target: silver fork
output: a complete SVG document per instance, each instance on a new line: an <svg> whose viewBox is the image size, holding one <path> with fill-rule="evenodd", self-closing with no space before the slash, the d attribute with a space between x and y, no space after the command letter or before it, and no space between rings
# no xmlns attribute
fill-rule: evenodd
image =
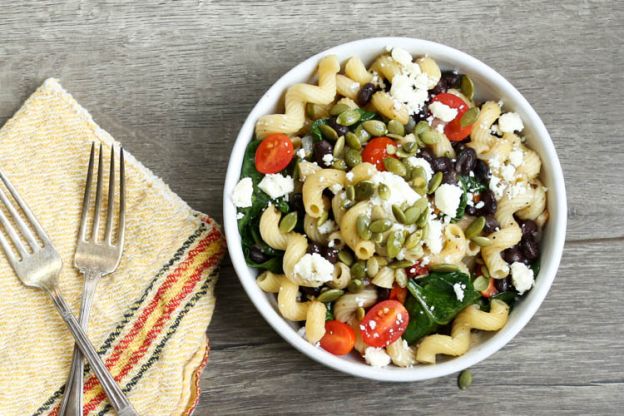
<svg viewBox="0 0 624 416"><path fill-rule="evenodd" d="M102 209L103 155L101 144L99 150L94 216L90 233L87 232L87 221L90 208L91 187L93 180L94 159L95 145L92 143L88 169L78 239L74 259L74 264L77 269L84 274L85 281L80 310L79 321L83 329L87 329L90 310L97 285L101 277L116 270L120 262L124 240L125 216L125 185L123 148L120 152L120 188L118 222L118 238L113 242L113 226L115 191L115 149L111 147L108 195L108 206L106 216L106 224L103 238L99 239L100 217ZM80 349L74 348L71 370L66 385L66 389L60 412L60 416L83 416L83 378L84 362Z"/></svg>
<svg viewBox="0 0 624 416"><path fill-rule="evenodd" d="M120 416L134 416L138 415L112 376L99 356L59 291L58 284L58 277L62 268L62 260L48 236L39 223L32 212L19 195L4 173L0 169L0 179L4 184L24 216L20 214L5 192L0 188L0 200L8 210L9 217L0 209L0 222L5 232L0 234L0 243L9 262L17 275L25 285L45 290L51 298L59 313L70 329L78 346L90 364L107 395L111 404Z"/></svg>

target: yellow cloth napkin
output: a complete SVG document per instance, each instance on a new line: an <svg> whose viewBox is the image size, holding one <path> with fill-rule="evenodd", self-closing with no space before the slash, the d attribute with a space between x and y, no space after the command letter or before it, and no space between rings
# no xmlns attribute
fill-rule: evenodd
<svg viewBox="0 0 624 416"><path fill-rule="evenodd" d="M215 302L213 290L217 277L217 266L225 250L222 233L212 219L192 210L159 179L126 152L127 210L126 242L122 259L117 272L103 278L98 286L91 315L88 333L91 340L139 413L143 415L178 415L191 413L198 396L198 377L207 360L208 342L205 332L212 315ZM103 143L106 165L111 145L119 146L54 79L48 79L0 131L0 165L43 225L64 261L60 282L61 291L76 312L79 307L84 277L72 266L91 142ZM42 415L57 414L70 364L74 340L44 291L23 286L0 253L0 415ZM93 373L85 375L85 414L98 415L114 413Z"/></svg>

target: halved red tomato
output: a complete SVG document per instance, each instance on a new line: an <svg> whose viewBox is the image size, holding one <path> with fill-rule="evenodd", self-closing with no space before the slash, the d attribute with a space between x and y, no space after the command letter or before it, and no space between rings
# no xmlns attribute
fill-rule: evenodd
<svg viewBox="0 0 624 416"><path fill-rule="evenodd" d="M384 347L399 339L406 329L409 322L409 315L405 307L398 300L385 300L375 305L369 310L360 324L360 328L363 341L368 345L375 347Z"/></svg>
<svg viewBox="0 0 624 416"><path fill-rule="evenodd" d="M256 169L260 172L266 174L271 174L279 172L287 167L294 155L294 150L292 142L288 136L280 133L270 135L263 139L256 150L255 157Z"/></svg>
<svg viewBox="0 0 624 416"><path fill-rule="evenodd" d="M327 351L336 355L343 355L348 353L353 349L355 342L355 333L352 327L338 320L334 320L325 322L325 328L326 332L320 341L320 346Z"/></svg>
<svg viewBox="0 0 624 416"><path fill-rule="evenodd" d="M407 288L402 288L399 286L395 284L392 288L389 295L389 299L392 300L396 300L403 304L405 303L405 300L407 296Z"/></svg>
<svg viewBox="0 0 624 416"><path fill-rule="evenodd" d="M420 276L427 275L428 273L428 268L427 266L423 266L420 262L416 262L416 263L409 267L405 269L408 278L414 278Z"/></svg>
<svg viewBox="0 0 624 416"><path fill-rule="evenodd" d="M383 161L385 158L390 157L397 158L397 156L393 154L392 155L388 153L388 146L393 146L396 148L397 145L395 141L387 137L384 136L371 139L364 148L362 152L362 160L376 166L377 170L382 171L386 171Z"/></svg>
<svg viewBox="0 0 624 416"><path fill-rule="evenodd" d="M467 104L459 97L450 93L442 93L433 97L431 101L433 102L437 101L457 110L457 116L445 126L444 132L450 141L460 141L466 138L471 133L472 125L461 127L461 119L463 115L469 108Z"/></svg>
<svg viewBox="0 0 624 416"><path fill-rule="evenodd" d="M489 298L497 294L499 292L498 291L495 286L495 279L490 277L489 280L488 286L485 290L481 291L482 296L486 297L484 298Z"/></svg>

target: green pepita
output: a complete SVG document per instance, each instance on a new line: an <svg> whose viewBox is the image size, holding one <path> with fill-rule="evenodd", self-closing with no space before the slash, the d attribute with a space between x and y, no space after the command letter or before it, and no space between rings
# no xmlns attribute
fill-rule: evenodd
<svg viewBox="0 0 624 416"><path fill-rule="evenodd" d="M402 162L397 159L388 157L383 160L384 165L387 170L399 176L403 177L407 174L407 170L405 166Z"/></svg>
<svg viewBox="0 0 624 416"><path fill-rule="evenodd" d="M284 216L281 220L279 224L279 229L281 233L285 234L291 232L295 227L297 223L297 212L293 211Z"/></svg>
<svg viewBox="0 0 624 416"><path fill-rule="evenodd" d="M458 387L462 390L464 390L468 388L472 383L473 376L472 375L471 370L467 369L461 372L458 378Z"/></svg>
<svg viewBox="0 0 624 416"><path fill-rule="evenodd" d="M343 170L343 171L347 169L348 167L346 163L343 159L337 159L337 158L333 160L332 165L332 166L334 169Z"/></svg>
<svg viewBox="0 0 624 416"><path fill-rule="evenodd" d="M366 310L362 307L358 307L356 310L356 317L358 321L362 321L364 318L366 314Z"/></svg>
<svg viewBox="0 0 624 416"><path fill-rule="evenodd" d="M347 199L352 200L352 201L355 200L355 188L353 185L349 185L345 187L345 192Z"/></svg>
<svg viewBox="0 0 624 416"><path fill-rule="evenodd" d="M343 249L338 252L338 258L341 262L350 267L353 263L353 256L349 250Z"/></svg>
<svg viewBox="0 0 624 416"><path fill-rule="evenodd" d="M471 241L481 247L485 247L490 246L493 242L489 238L482 236L475 236L471 238Z"/></svg>
<svg viewBox="0 0 624 416"><path fill-rule="evenodd" d="M388 239L386 243L386 252L388 258L395 258L403 247L404 241L404 236L402 232L392 232L388 235Z"/></svg>
<svg viewBox="0 0 624 416"><path fill-rule="evenodd" d="M360 120L361 114L357 110L351 109L340 113L336 119L337 123L344 126L350 126L356 123Z"/></svg>
<svg viewBox="0 0 624 416"><path fill-rule="evenodd" d="M404 288L406 287L408 282L407 275L405 268L399 268L401 269L396 269L394 273L395 281L399 287Z"/></svg>
<svg viewBox="0 0 624 416"><path fill-rule="evenodd" d="M374 195L375 191L375 185L370 181L359 181L355 186L355 200L360 201L368 199Z"/></svg>
<svg viewBox="0 0 624 416"><path fill-rule="evenodd" d="M358 279L352 279L349 283L347 287L348 291L352 293L358 293L362 291L364 287L362 280Z"/></svg>
<svg viewBox="0 0 624 416"><path fill-rule="evenodd" d="M405 131L404 126L398 121L393 119L389 121L387 127L388 133L402 137L403 135L404 137Z"/></svg>
<svg viewBox="0 0 624 416"><path fill-rule="evenodd" d="M429 218L429 209L425 209L425 210L418 220L417 219L416 225L420 228L424 228L426 224L427 225ZM427 238L426 237L423 233L423 239Z"/></svg>
<svg viewBox="0 0 624 416"><path fill-rule="evenodd" d="M379 219L374 221L370 224L369 229L374 233L382 233L388 231L392 226L392 221L384 218L385 219Z"/></svg>
<svg viewBox="0 0 624 416"><path fill-rule="evenodd" d="M403 136L402 136L395 134L393 134L389 133L385 135L385 136L393 139L399 141L403 139Z"/></svg>
<svg viewBox="0 0 624 416"><path fill-rule="evenodd" d="M486 290L489 284L489 279L483 276L479 276L473 281L473 286L476 291L482 291Z"/></svg>
<svg viewBox="0 0 624 416"><path fill-rule="evenodd" d="M442 138L442 134L436 130L434 129L430 128L422 132L419 137L421 138L421 139L425 144L430 145L436 144L440 142Z"/></svg>
<svg viewBox="0 0 624 416"><path fill-rule="evenodd" d="M489 279L490 278L490 274L488 268L484 266L481 267L481 272L485 278Z"/></svg>
<svg viewBox="0 0 624 416"><path fill-rule="evenodd" d="M350 199L346 199L346 198L342 200L340 204L342 208L347 209L351 208L354 204L354 201Z"/></svg>
<svg viewBox="0 0 624 416"><path fill-rule="evenodd" d="M320 126L320 130L323 136L327 139L332 141L336 141L339 137L337 132L330 126L326 124L324 124Z"/></svg>
<svg viewBox="0 0 624 416"><path fill-rule="evenodd" d="M345 151L345 161L348 167L352 168L362 163L362 158L360 152L354 149L350 148Z"/></svg>
<svg viewBox="0 0 624 416"><path fill-rule="evenodd" d="M392 210L393 214L396 219L396 220L402 224L407 224L407 219L404 212L399 205L394 204L393 206L392 204Z"/></svg>
<svg viewBox="0 0 624 416"><path fill-rule="evenodd" d="M366 266L364 262L362 261L357 261L352 265L350 270L352 278L357 279L364 279L366 275Z"/></svg>
<svg viewBox="0 0 624 416"><path fill-rule="evenodd" d="M347 104L343 103L337 103L330 109L329 114L333 116L337 116L342 113L351 109Z"/></svg>
<svg viewBox="0 0 624 416"><path fill-rule="evenodd" d="M421 121L417 123L413 130L413 134L418 137L421 134L426 131L430 129L429 125L425 120L421 120Z"/></svg>
<svg viewBox="0 0 624 416"><path fill-rule="evenodd" d="M466 237L466 238L470 239L480 234L484 228L486 222L485 217L481 216L477 218L465 229L464 233Z"/></svg>
<svg viewBox="0 0 624 416"><path fill-rule="evenodd" d="M414 205L406 210L405 210L404 214L406 222L404 223L410 225L415 223L422 214L424 207L422 207Z"/></svg>
<svg viewBox="0 0 624 416"><path fill-rule="evenodd" d="M316 225L318 227L325 223L328 220L329 216L329 212L327 211L323 211L317 219Z"/></svg>
<svg viewBox="0 0 624 416"><path fill-rule="evenodd" d="M372 233L369 228L370 220L368 216L364 215L359 215L356 220L356 230L358 235L361 239L368 240L372 237Z"/></svg>
<svg viewBox="0 0 624 416"><path fill-rule="evenodd" d="M405 126L405 131L409 131L408 132L413 130L416 124L416 123L413 117L409 117L408 122Z"/></svg>
<svg viewBox="0 0 624 416"><path fill-rule="evenodd" d="M422 230L417 230L408 236L405 243L405 248L409 250L414 248L418 245L422 238L423 233Z"/></svg>
<svg viewBox="0 0 624 416"><path fill-rule="evenodd" d="M371 137L371 136L364 128L362 124L361 124L355 129L354 133L359 139L361 143L366 143Z"/></svg>
<svg viewBox="0 0 624 416"><path fill-rule="evenodd" d="M461 92L468 100L472 101L474 97L474 84L472 80L466 75L465 74L461 76L460 88Z"/></svg>
<svg viewBox="0 0 624 416"><path fill-rule="evenodd" d="M347 145L352 148L358 150L360 150L362 146L359 138L356 134L352 132L348 132L345 136L345 140Z"/></svg>
<svg viewBox="0 0 624 416"><path fill-rule="evenodd" d="M384 208L380 205L374 205L371 211L371 220L373 221L379 219L386 218L387 214Z"/></svg>
<svg viewBox="0 0 624 416"><path fill-rule="evenodd" d="M340 289L329 289L319 294L318 298L316 299L320 302L327 303L332 302L336 300L344 294L344 291Z"/></svg>
<svg viewBox="0 0 624 416"><path fill-rule="evenodd" d="M414 141L409 141L411 142L406 142L402 144L402 149L406 152L410 154L411 154L415 153L418 149L418 146L416 142Z"/></svg>
<svg viewBox="0 0 624 416"><path fill-rule="evenodd" d="M413 179L419 178L423 178L426 182L426 172L423 166L414 166L410 171L410 179L415 180Z"/></svg>
<svg viewBox="0 0 624 416"><path fill-rule="evenodd" d="M371 136L376 137L382 136L386 134L387 130L386 125L382 121L376 120L369 120L362 123L363 127Z"/></svg>
<svg viewBox="0 0 624 416"><path fill-rule="evenodd" d="M439 264L430 266L430 271L444 273L455 272L459 271L459 267L458 266L454 264L450 264L442 263L443 264Z"/></svg>
<svg viewBox="0 0 624 416"><path fill-rule="evenodd" d="M389 267L393 269L396 269L409 267L413 264L411 261L407 260L402 260L400 261L396 261L392 263L389 264Z"/></svg>
<svg viewBox="0 0 624 416"><path fill-rule="evenodd" d="M390 188L386 185L382 183L380 183L377 189L378 194L381 199L384 200L388 200L391 196L391 192Z"/></svg>
<svg viewBox="0 0 624 416"><path fill-rule="evenodd" d="M377 244L381 244L383 241L384 237L383 233L373 233L371 240Z"/></svg>
<svg viewBox="0 0 624 416"><path fill-rule="evenodd" d="M441 184L443 179L443 174L441 171L435 173L429 182L427 193L428 194L433 194L438 188Z"/></svg>
<svg viewBox="0 0 624 416"><path fill-rule="evenodd" d="M472 107L463 114L460 120L461 127L466 127L474 124L477 120L479 113L479 108L477 107Z"/></svg>
<svg viewBox="0 0 624 416"><path fill-rule="evenodd" d="M343 154L343 153L345 146L345 137L341 136L342 137L339 137L334 145L333 153L333 157L336 158L340 158ZM351 134L353 133L349 133L347 134Z"/></svg>

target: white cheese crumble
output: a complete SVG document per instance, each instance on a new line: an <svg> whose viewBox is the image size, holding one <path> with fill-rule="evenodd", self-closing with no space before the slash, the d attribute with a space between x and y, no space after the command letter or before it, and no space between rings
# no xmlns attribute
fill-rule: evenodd
<svg viewBox="0 0 624 416"><path fill-rule="evenodd" d="M379 185L381 183L385 184L390 190L390 198L384 202L378 197L373 201L377 204L383 204L385 207L390 209L393 204L401 205L405 203L412 205L422 197L419 194L413 190L409 184L401 177L390 172L378 172L370 179L375 185Z"/></svg>
<svg viewBox="0 0 624 416"><path fill-rule="evenodd" d="M452 218L456 216L460 201L463 192L461 188L455 185L447 184L441 184L435 192L435 205L444 214Z"/></svg>
<svg viewBox="0 0 624 416"><path fill-rule="evenodd" d="M312 253L314 254L307 253L296 263L293 270L294 274L306 281L317 283L319 282L324 283L333 280L334 265L317 253Z"/></svg>
<svg viewBox="0 0 624 416"><path fill-rule="evenodd" d="M367 347L364 354L364 358L366 362L370 365L374 367L383 367L389 365L391 361L391 357L386 353L384 348Z"/></svg>
<svg viewBox="0 0 624 416"><path fill-rule="evenodd" d="M339 183L335 183L329 187L330 191L335 195L339 193L343 188L342 184Z"/></svg>
<svg viewBox="0 0 624 416"><path fill-rule="evenodd" d="M534 283L534 273L526 264L518 262L514 262L510 267L511 268L512 280L514 286L521 296L525 292L531 289Z"/></svg>
<svg viewBox="0 0 624 416"><path fill-rule="evenodd" d="M519 132L523 130L524 126L522 120L518 114L514 112L510 112L504 114L499 117L498 123L499 127L502 132L507 132L511 133L515 131Z"/></svg>
<svg viewBox="0 0 624 416"><path fill-rule="evenodd" d="M332 154L325 154L322 158L323 162L327 165L331 165L334 159Z"/></svg>
<svg viewBox="0 0 624 416"><path fill-rule="evenodd" d="M428 97L427 87L429 83L429 77L421 71L420 66L412 61L412 57L410 53L400 48L391 48L391 57L401 66L401 72L393 77L390 92L391 97L395 100L395 105L398 107L405 105L410 113L418 112L421 109Z"/></svg>
<svg viewBox="0 0 624 416"><path fill-rule="evenodd" d="M417 167L419 166L423 168L425 172L427 182L429 182L431 179L433 175L433 170L431 166L428 161L423 158L416 157L414 156L410 156L410 157L406 159L406 163L410 165L412 167Z"/></svg>
<svg viewBox="0 0 624 416"><path fill-rule="evenodd" d="M236 207L241 208L251 207L252 205L253 183L251 178L247 177L240 180L233 190L231 197L232 202Z"/></svg>
<svg viewBox="0 0 624 416"><path fill-rule="evenodd" d="M291 176L284 176L280 174L267 174L260 182L257 187L266 193L273 199L289 194L294 191L294 182Z"/></svg>
<svg viewBox="0 0 624 416"><path fill-rule="evenodd" d="M508 182L510 182L514 180L515 173L515 169L513 165L510 164L504 165L501 170L501 175L504 180Z"/></svg>
<svg viewBox="0 0 624 416"><path fill-rule="evenodd" d="M433 116L445 122L450 122L456 117L458 113L457 109L451 107L438 101L434 101L436 102L430 103L428 107L431 112Z"/></svg>
<svg viewBox="0 0 624 416"><path fill-rule="evenodd" d="M337 227L336 223L332 220L327 220L324 222L319 226L318 227L318 231L322 234L328 234L336 230L338 228Z"/></svg>
<svg viewBox="0 0 624 416"><path fill-rule="evenodd" d="M431 253L435 254L439 253L442 249L442 223L438 220L430 219L429 223L429 231L425 240L425 243L428 247Z"/></svg>
<svg viewBox="0 0 624 416"><path fill-rule="evenodd" d="M505 188L506 186L504 182L498 176L494 175L490 178L489 187L489 189L494 193L495 197L497 200L501 199L504 194Z"/></svg>
<svg viewBox="0 0 624 416"><path fill-rule="evenodd" d="M465 285L457 283L456 282L453 286L453 289L455 293L456 297L458 301L462 302L464 298L464 291Z"/></svg>
<svg viewBox="0 0 624 416"><path fill-rule="evenodd" d="M306 152L304 148L299 148L301 149L297 150L296 154L299 158L304 159L305 159L306 155Z"/></svg>
<svg viewBox="0 0 624 416"><path fill-rule="evenodd" d="M348 172L347 171L346 178L348 181L352 181L354 179L354 175L353 172Z"/></svg>
<svg viewBox="0 0 624 416"><path fill-rule="evenodd" d="M516 167L520 166L522 164L523 160L523 151L520 149L514 149L509 155L509 160L512 165Z"/></svg>
<svg viewBox="0 0 624 416"><path fill-rule="evenodd" d="M241 212L238 212L236 216L237 220L238 220L242 219L245 215Z"/></svg>

